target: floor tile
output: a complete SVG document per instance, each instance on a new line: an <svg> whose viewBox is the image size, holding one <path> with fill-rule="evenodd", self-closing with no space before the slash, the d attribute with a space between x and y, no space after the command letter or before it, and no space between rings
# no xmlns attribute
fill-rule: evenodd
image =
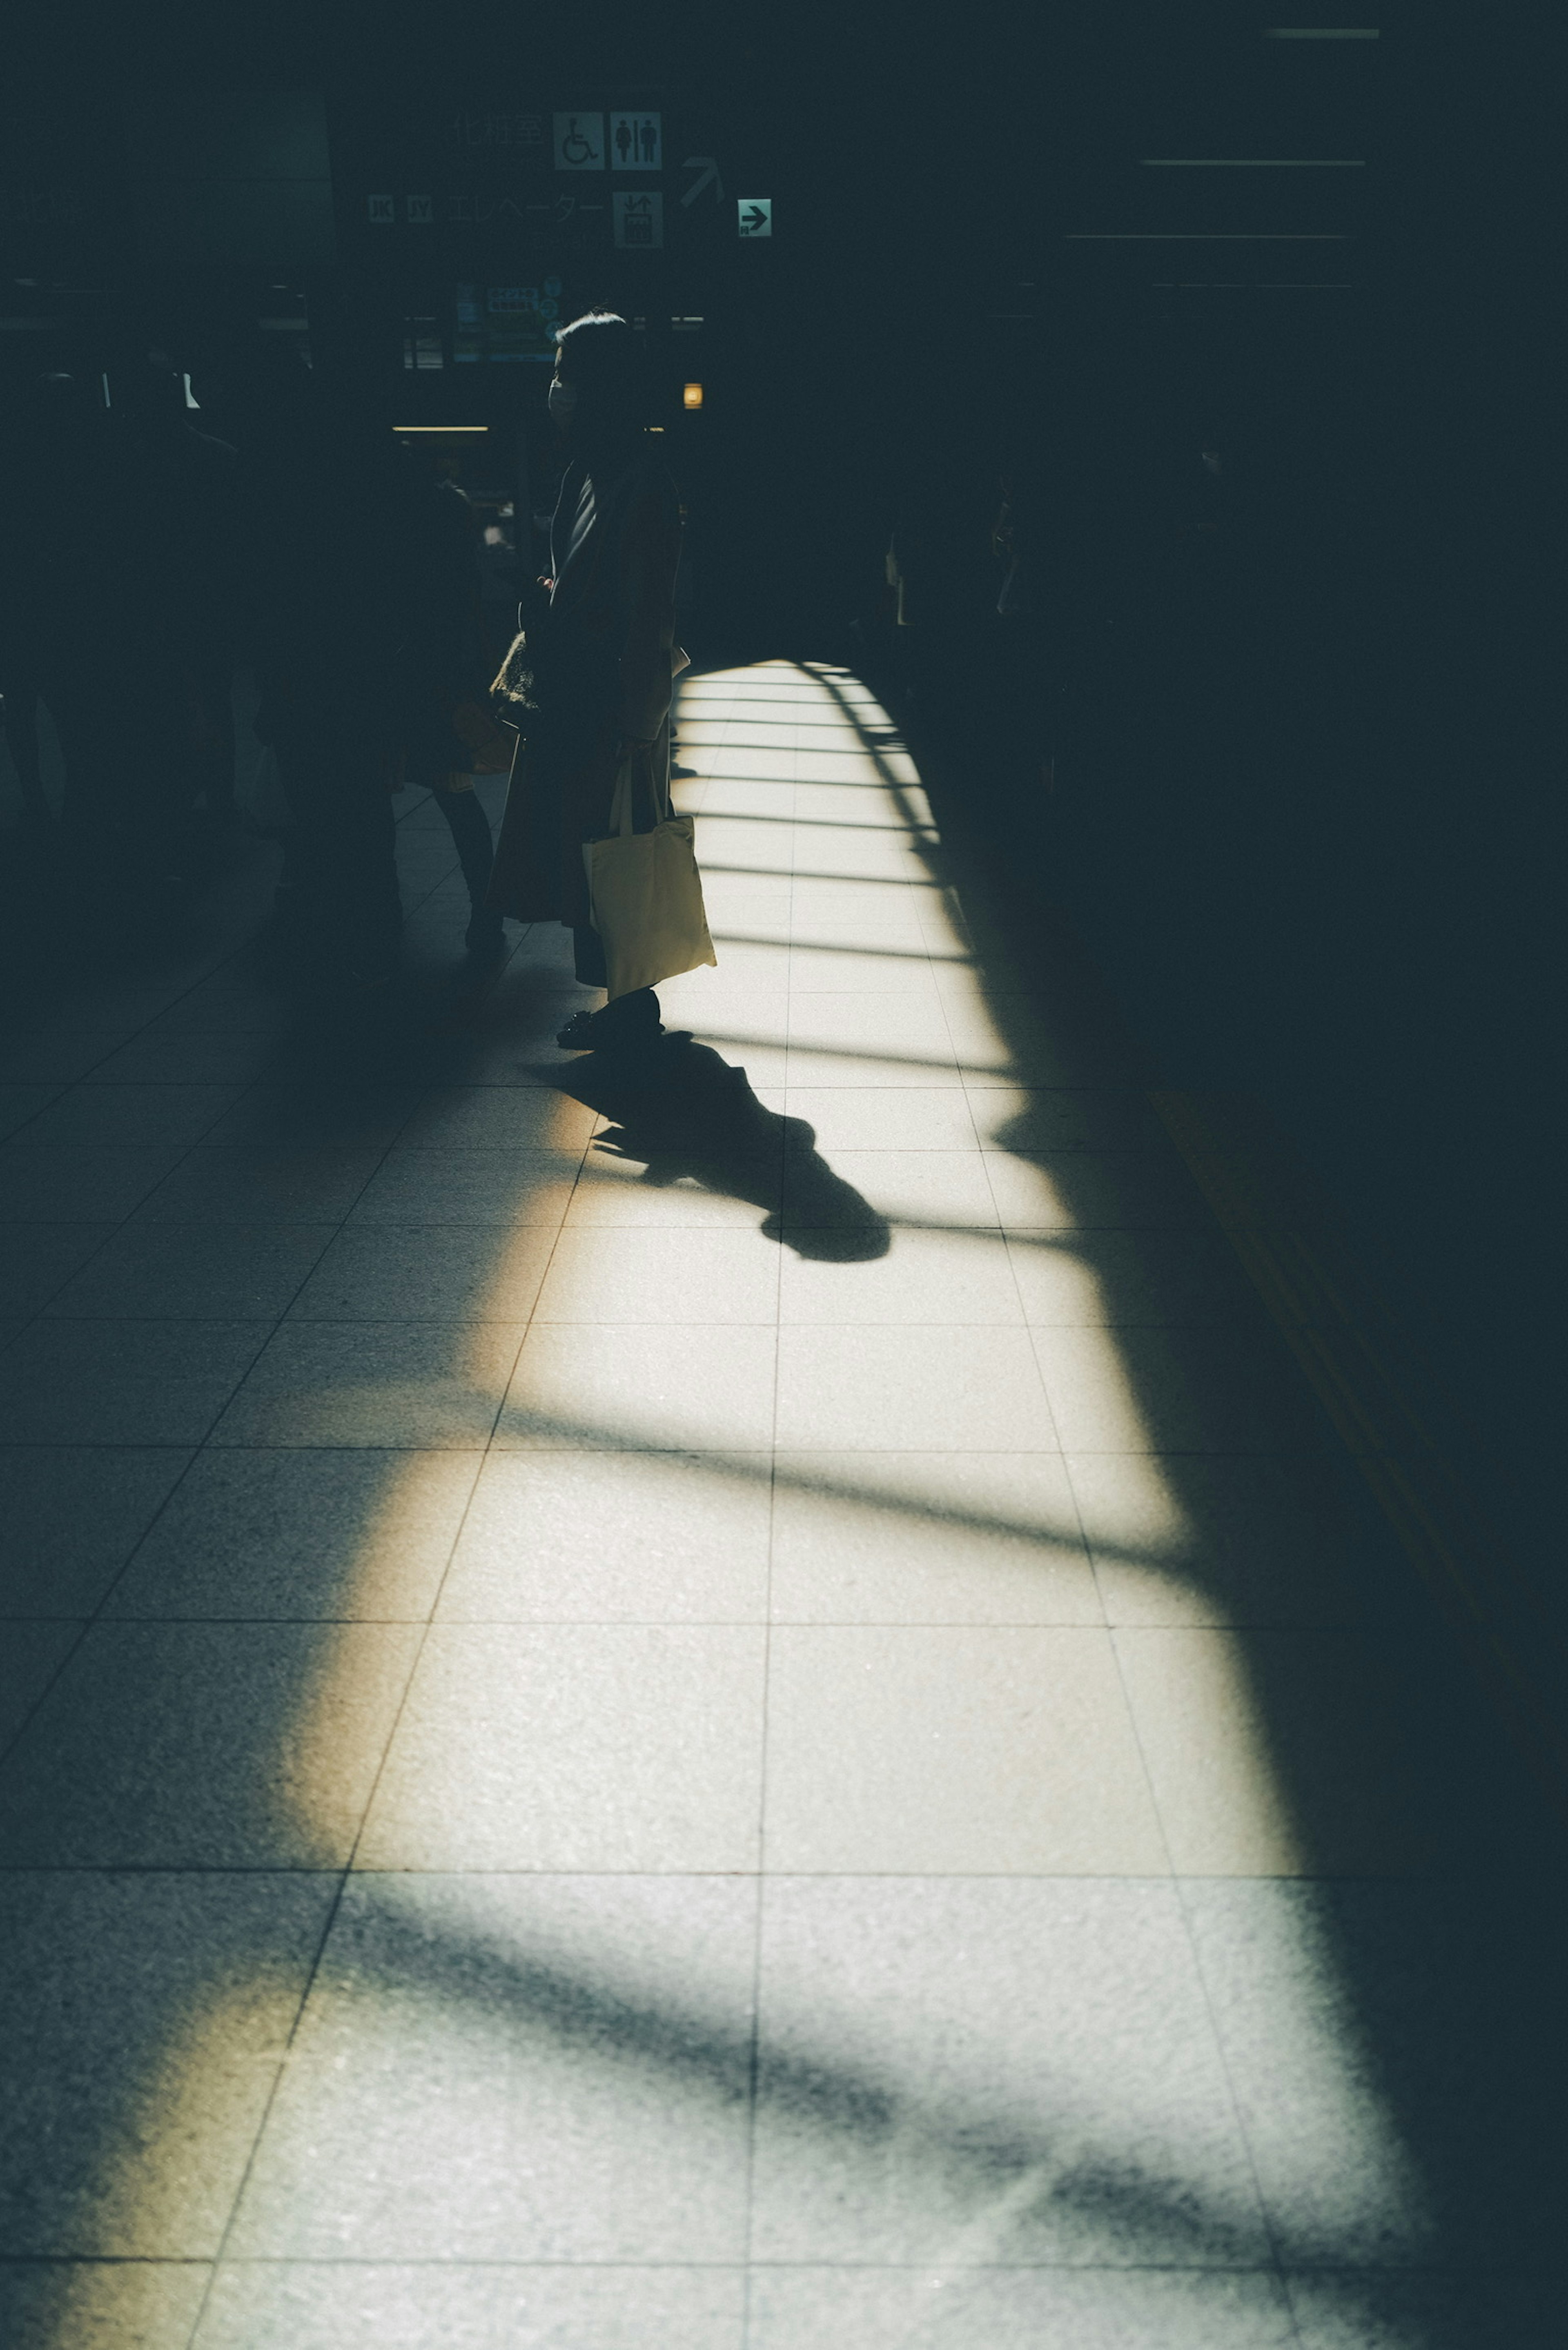
<svg viewBox="0 0 1568 2350"><path fill-rule="evenodd" d="M192 2350L742 2350L745 2280L742 2269L609 2266L559 2268L492 2261L467 2266L445 2258L426 2266L376 2262L231 2262L221 2270Z"/></svg>
<svg viewBox="0 0 1568 2350"><path fill-rule="evenodd" d="M74 1083L100 1067L124 1043L127 1032L124 1024L107 1024L96 1029L67 1023L56 1026L47 1026L31 1035L17 1035L0 1043L0 1078L8 1084L42 1084L56 1087Z"/></svg>
<svg viewBox="0 0 1568 2350"><path fill-rule="evenodd" d="M772 1441L777 1333L766 1326L545 1325L535 1322L524 1343L493 1439L498 1447L596 1451L752 1451Z"/></svg>
<svg viewBox="0 0 1568 2350"><path fill-rule="evenodd" d="M699 994L705 983L722 982L725 988L753 995L776 994L794 984L794 967L787 941L782 938L772 942L732 938L715 942L720 960L716 966L674 982L660 983L659 992L661 1003L680 1001L683 993Z"/></svg>
<svg viewBox="0 0 1568 2350"><path fill-rule="evenodd" d="M0 2108L0 2228L12 2253L201 2261L214 2253L239 2188L337 1887L334 1880L308 1875L39 1873L0 1876L0 1985L7 2089ZM183 2337L129 2330L140 2315L157 2322L186 2304L173 2289L105 2277L67 2280L56 2312L91 2320L100 2330L40 2334L42 2343L158 2344Z"/></svg>
<svg viewBox="0 0 1568 2350"><path fill-rule="evenodd" d="M1089 1628L776 1626L770 1651L766 1842L768 1867L778 1870L1146 1875L1163 1873L1167 1859L1107 1633Z"/></svg>
<svg viewBox="0 0 1568 2350"><path fill-rule="evenodd" d="M0 2264L0 2336L12 2350L52 2350L67 2342L78 2350L142 2350L142 2345L187 2343L213 2273L209 2264L196 2262L6 2261Z"/></svg>
<svg viewBox="0 0 1568 2350"><path fill-rule="evenodd" d="M699 1015L694 1007L687 1004L666 1024L688 1029L701 1042L717 1049L732 1066L742 1068L753 1087L784 1086L788 1069L784 995L745 1000L737 995Z"/></svg>
<svg viewBox="0 0 1568 2350"><path fill-rule="evenodd" d="M873 948L904 956L929 953L933 944L923 920L917 890L867 884L843 883L797 877L790 899L790 944L819 950L858 951Z"/></svg>
<svg viewBox="0 0 1568 2350"><path fill-rule="evenodd" d="M273 1149L213 1145L194 1148L140 1207L140 1221L179 1224L209 1222L223 1224L279 1223L324 1224L342 1220L358 1201L380 1158L377 1147Z"/></svg>
<svg viewBox="0 0 1568 2350"><path fill-rule="evenodd" d="M1022 1328L934 1326L795 1327L779 1333L778 1442L789 1448L977 1450L1012 1452L1058 1449L1055 1430L1026 1333Z"/></svg>
<svg viewBox="0 0 1568 2350"><path fill-rule="evenodd" d="M1098 2269L877 2268L838 2266L770 2267L754 2272L750 2305L749 2350L813 2350L828 2339L852 2340L866 2350L1293 2350L1296 2339L1282 2285L1266 2271L1153 2269L1143 2272Z"/></svg>
<svg viewBox="0 0 1568 2350"><path fill-rule="evenodd" d="M759 1627L719 1625L441 1625L430 1633L388 1757L356 1863L362 1868L721 1871L755 1868L759 1815L763 1635Z"/></svg>
<svg viewBox="0 0 1568 2350"><path fill-rule="evenodd" d="M981 1154L976 1149L948 1150L922 1148L899 1150L832 1150L833 1172L888 1218L914 1224L995 1228L998 1219ZM786 1228L817 1211L810 1188L801 1186L798 1152L792 1151L786 1159L784 1211Z"/></svg>
<svg viewBox="0 0 1568 2350"><path fill-rule="evenodd" d="M23 1727L81 1634L80 1621L32 1617L12 1621L0 1613L0 1747L7 1743Z"/></svg>
<svg viewBox="0 0 1568 2350"><path fill-rule="evenodd" d="M27 1443L192 1444L202 1441L260 1351L271 1330L268 1322L221 1322L45 1320L33 1323L0 1358L0 1424L12 1440Z"/></svg>
<svg viewBox="0 0 1568 2350"><path fill-rule="evenodd" d="M670 1032L689 1031L701 1039L723 1042L726 1051L754 1067L760 1054L781 1055L787 1043L787 995L784 987L762 988L743 986L736 977L707 969L680 982L661 983L658 991L664 1026Z"/></svg>
<svg viewBox="0 0 1568 2350"><path fill-rule="evenodd" d="M787 1116L805 1121L813 1128L817 1149L836 1159L839 1151L971 1150L977 1138L967 1096L959 1087L818 1087L792 1080L786 1095Z"/></svg>
<svg viewBox="0 0 1568 2350"><path fill-rule="evenodd" d="M213 1430L214 1444L483 1448L488 1440L515 1362L524 1326L500 1322L299 1322L279 1326Z"/></svg>
<svg viewBox="0 0 1568 2350"><path fill-rule="evenodd" d="M929 1231L895 1226L886 1253L872 1260L846 1263L805 1255L786 1255L782 1271L778 1315L785 1325L914 1324L1022 1325L1023 1318L1016 1284L1001 1233L980 1231ZM796 1232L785 1225L792 1245L799 1245Z"/></svg>
<svg viewBox="0 0 1568 2350"><path fill-rule="evenodd" d="M259 1079L280 1056L279 1040L267 1033L225 1033L143 1034L96 1062L88 1074L91 1082L114 1085L206 1084L242 1086Z"/></svg>
<svg viewBox="0 0 1568 2350"><path fill-rule="evenodd" d="M703 890L711 933L717 952L722 957L727 943L737 935L789 943L792 898L791 877L731 877L708 871L703 871Z"/></svg>
<svg viewBox="0 0 1568 2350"><path fill-rule="evenodd" d="M562 1022L542 1029L532 1008L514 1020L504 1004L496 1006L493 1018L452 1027L425 1038L418 1061L424 1086L552 1095L559 1090L558 1078L566 1065L554 1039ZM590 994L575 993L569 1000L573 1009L593 1001ZM397 1062L397 1074L406 1075L412 1065L406 1055Z"/></svg>
<svg viewBox="0 0 1568 2350"><path fill-rule="evenodd" d="M578 1622L756 1622L766 1617L772 1475L770 1455L717 1459L680 1454L492 1453L483 1467L441 1596L438 1615L442 1621Z"/></svg>
<svg viewBox="0 0 1568 2350"><path fill-rule="evenodd" d="M1231 1249L1219 1233L1174 1230L1031 1232L1012 1225L1008 1243L1027 1319L1044 1325L1210 1325L1258 1326L1261 1314L1255 1294L1245 1282Z"/></svg>
<svg viewBox="0 0 1568 2350"><path fill-rule="evenodd" d="M888 1055L918 1062L924 1057L944 1065L954 1056L943 1007L933 999L913 1000L862 992L850 980L839 992L805 992L792 997L788 1032L792 1047L832 1053L863 1050L875 1056Z"/></svg>
<svg viewBox="0 0 1568 2350"><path fill-rule="evenodd" d="M106 1084L78 1087L63 1096L31 1124L29 1142L50 1145L143 1145L192 1144L201 1139L236 1100L241 1089L235 1086Z"/></svg>
<svg viewBox="0 0 1568 2350"><path fill-rule="evenodd" d="M348 1857L405 1685L418 1637L415 1627L393 1625L99 1623L88 1632L0 1771L0 1868L262 1868L342 1866Z"/></svg>
<svg viewBox="0 0 1568 2350"><path fill-rule="evenodd" d="M253 1087L218 1121L205 1139L211 1144L279 1149L384 1148L393 1140L420 1100L420 1089L410 1086L304 1087L261 1084Z"/></svg>
<svg viewBox="0 0 1568 2350"><path fill-rule="evenodd" d="M968 992L950 985L942 993L955 1048L970 1085L1015 1084L1027 1088L1075 1090L1099 1084L1108 1089L1137 1079L1144 1072L1142 1057L1118 1053L1110 1038L1096 1038L1093 1054L1088 1054L1056 1004L1044 1011L1036 996L1004 993L988 978Z"/></svg>
<svg viewBox="0 0 1568 2350"><path fill-rule="evenodd" d="M921 1050L912 1043L905 1053L877 1049L867 1044L856 1047L831 1047L791 1040L784 1079L791 1089L867 1088L962 1091L957 1062L934 1049Z"/></svg>
<svg viewBox="0 0 1568 2350"><path fill-rule="evenodd" d="M292 1320L462 1320L526 1321L535 1305L556 1238L554 1226L456 1224L389 1225L367 1222L351 1225L337 1232L289 1308Z"/></svg>
<svg viewBox="0 0 1568 2350"><path fill-rule="evenodd" d="M421 1101L397 1139L396 1149L492 1149L521 1153L581 1151L593 1129L593 1114L584 1105L554 1089L476 1086L436 1087Z"/></svg>
<svg viewBox="0 0 1568 2350"><path fill-rule="evenodd" d="M282 2089L269 2119L230 2243L234 2256L458 2261L733 2262L742 2252L756 1904L752 1886L714 1878L383 1877L361 1873L351 1880L336 1919Z"/></svg>
<svg viewBox="0 0 1568 2350"><path fill-rule="evenodd" d="M73 1319L123 1316L140 1319L273 1321L286 1312L337 1228L335 1224L170 1224L136 1222L119 1229L45 1309L51 1317Z"/></svg>
<svg viewBox="0 0 1568 2350"><path fill-rule="evenodd" d="M1268 1627L1240 1631L1125 1627L1115 1633L1117 1653L1159 1812L1178 1871L1206 1876L1401 1875L1430 1869L1469 1837L1473 1856L1478 1790L1467 1791L1463 1777L1474 1756L1459 1719L1440 1727L1417 1690L1425 1679L1433 1699L1448 1679L1430 1636L1409 1627L1385 1634L1354 1629Z"/></svg>
<svg viewBox="0 0 1568 2350"><path fill-rule="evenodd" d="M1376 2310L1382 2272L1444 2267L1500 2274L1560 2271L1564 2162L1560 2122L1568 2071L1561 1995L1562 1900L1520 1877L1490 1887L1480 1900L1473 1885L1190 1884L1183 1897L1282 2262L1289 2271L1363 2272L1362 2297ZM1338 2280L1329 2275L1319 2321L1329 2343L1346 2339L1326 2326Z"/></svg>
<svg viewBox="0 0 1568 2350"><path fill-rule="evenodd" d="M773 1324L778 1308L780 1252L753 1231L604 1228L561 1232L535 1312L540 1324Z"/></svg>
<svg viewBox="0 0 1568 2350"><path fill-rule="evenodd" d="M526 983L540 988L567 989L574 984L574 950L569 930L552 921L530 925L523 931L507 966L507 984Z"/></svg>
<svg viewBox="0 0 1568 2350"><path fill-rule="evenodd" d="M31 1124L47 1107L57 1097L61 1089L55 1084L18 1084L0 1083L0 1141L6 1139Z"/></svg>
<svg viewBox="0 0 1568 2350"><path fill-rule="evenodd" d="M1045 1154L1072 1149L1111 1150L1140 1148L1169 1159L1172 1146L1143 1091L1122 1087L1032 1087L1001 1081L988 1084L971 1077L975 1118L988 1137L1005 1136L1007 1149L1014 1152ZM944 983L944 994L951 994L950 985Z"/></svg>
<svg viewBox="0 0 1568 2350"><path fill-rule="evenodd" d="M965 1097L985 1149L988 1172L1001 1221L1009 1227L1095 1231L1183 1229L1213 1231L1210 1212L1182 1169L1156 1152L1133 1150L1023 1151L996 1146L1008 1140L1007 1126L992 1120L990 1095L971 1088Z"/></svg>
<svg viewBox="0 0 1568 2350"><path fill-rule="evenodd" d="M929 893L913 881L861 881L802 868L794 876L794 888L790 895L790 942L815 947L894 947L902 954L919 954L929 947L921 902Z"/></svg>
<svg viewBox="0 0 1568 2350"><path fill-rule="evenodd" d="M301 1620L346 1618L420 1622L428 1617L473 1488L478 1461L473 1453L301 1450L208 1450L197 1459L111 1596L109 1617Z"/></svg>
<svg viewBox="0 0 1568 2350"><path fill-rule="evenodd" d="M545 1137L557 1133L563 1145L575 1138L550 1109L551 1097L561 1091L557 1080L570 1066L556 1041L560 1033L577 1010L596 1008L598 993L570 982L545 992L525 973L511 987L504 977L487 1000L481 1020L442 1039L442 1051L431 1055L428 1076L441 1084L442 1101L421 1104L421 1115L430 1119L429 1142L438 1147L504 1145L520 1128ZM462 1093L504 1095L514 1106L510 1119L499 1109L487 1118L480 1107L461 1102ZM459 936L468 919L465 912L451 924Z"/></svg>
<svg viewBox="0 0 1568 2350"><path fill-rule="evenodd" d="M1176 1893L1168 1884L867 1877L774 1880L764 1890L759 1988L758 2105L752 2250L756 2262L919 2264L957 2294L975 2270L1100 2270L1100 2291L1079 2303L1086 2321L1109 2290L1108 2268L1174 2272L1267 2266L1270 2252L1256 2188Z"/></svg>
<svg viewBox="0 0 1568 2350"><path fill-rule="evenodd" d="M1538 2274L1469 2275L1452 2271L1416 2273L1357 2271L1293 2276L1287 2282L1302 2350L1549 2350L1559 2335L1568 2292L1568 2278L1559 2269Z"/></svg>
<svg viewBox="0 0 1568 2350"><path fill-rule="evenodd" d="M33 1144L20 1139L0 1149L0 1220L13 1222L47 1223L116 1222L130 1213L172 1170L185 1153L171 1145Z"/></svg>
<svg viewBox="0 0 1568 2350"><path fill-rule="evenodd" d="M1063 1461L1052 1454L791 1451L776 1455L772 1572L772 1612L778 1622L861 1624L1099 1624L1104 1618Z"/></svg>
<svg viewBox="0 0 1568 2350"><path fill-rule="evenodd" d="M355 1224L558 1224L569 1201L580 1163L580 1152L524 1152L498 1149L406 1149L395 1150L380 1165L355 1205L350 1221Z"/></svg>
<svg viewBox="0 0 1568 2350"><path fill-rule="evenodd" d="M873 944L857 951L852 947L817 947L803 942L790 948L789 982L793 995L804 997L819 993L840 994L850 989L862 994L919 1000L922 1004L940 1004L938 983L929 956L923 948L903 949Z"/></svg>
<svg viewBox="0 0 1568 2350"><path fill-rule="evenodd" d="M1116 1328L1035 1325L1033 1339L1064 1450L1074 1452L1324 1452L1335 1440L1303 1378L1274 1332L1239 1326L1219 1328L1127 1326Z"/></svg>
<svg viewBox="0 0 1568 2350"><path fill-rule="evenodd" d="M1131 1625L1353 1624L1408 1610L1409 1592L1386 1555L1387 1540L1350 1507L1339 1463L1308 1456L1130 1455L1070 1454L1067 1463L1109 1621Z"/></svg>
<svg viewBox="0 0 1568 2350"><path fill-rule="evenodd" d="M43 1308L117 1229L113 1222L0 1225L0 1313L26 1319Z"/></svg>
<svg viewBox="0 0 1568 2350"><path fill-rule="evenodd" d="M228 984L222 975L207 980L157 1012L139 1035L150 1042L186 1037L286 1036L289 1030L288 1010L283 997L253 984L247 987Z"/></svg>
<svg viewBox="0 0 1568 2350"><path fill-rule="evenodd" d="M0 1617L85 1617L94 1610L191 1461L189 1449L175 1447L119 1448L52 1446L0 1448Z"/></svg>
<svg viewBox="0 0 1568 2350"><path fill-rule="evenodd" d="M566 1229L620 1227L704 1229L727 1227L756 1230L760 1218L779 1212L783 1181L783 1136L776 1149L726 1156L712 1152L652 1161L618 1155L597 1142L589 1150L566 1214Z"/></svg>

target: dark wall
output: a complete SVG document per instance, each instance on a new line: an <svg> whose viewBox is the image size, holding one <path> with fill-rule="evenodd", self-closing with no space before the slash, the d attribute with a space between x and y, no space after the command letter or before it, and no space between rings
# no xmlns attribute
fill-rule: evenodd
<svg viewBox="0 0 1568 2350"><path fill-rule="evenodd" d="M1552 504L1551 326L1542 309L1542 224L1552 217L1542 127L1512 58L1472 43L1446 47L1437 27L1396 57L1384 161L1391 202L1378 270L1333 338L1272 343L1234 528L1223 550L1178 547L1048 828L1052 891L1066 898L1177 1084L1247 1087L1267 1098L1349 1212L1362 1246L1417 1328L1459 1407L1457 1443L1527 1558L1554 1555L1563 1269L1558 1163L1563 838L1561 599Z"/></svg>

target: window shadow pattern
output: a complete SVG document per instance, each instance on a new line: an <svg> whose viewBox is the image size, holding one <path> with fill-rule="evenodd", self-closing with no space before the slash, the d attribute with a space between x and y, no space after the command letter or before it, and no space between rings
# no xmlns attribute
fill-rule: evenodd
<svg viewBox="0 0 1568 2350"><path fill-rule="evenodd" d="M637 2338L774 2345L819 2339L857 2310L877 2344L1106 2338L1451 2344L1551 2338L1561 2077L1553 1951L1542 1888L1547 1830L1324 1446L1246 1455L1272 1530L1326 1492L1328 1517L1259 1563L1213 1502L1231 1455L1164 1443L1158 1486L1111 1491L1086 1453L1061 1509L957 1501L817 1447L810 1459L707 1447L704 1483L826 1503L856 1523L1012 1549L1086 1551L1105 1592L1180 1589L1174 1645L1225 1643L1230 1683L1194 1679L1194 1704L1247 1701L1256 1768L1290 1825L1294 1864L1054 1878L1049 1899L997 1879L966 1917L1035 1961L1023 2078L974 2042L892 1957L938 1915L935 1879L917 1874L845 1953L813 1939L835 1880L805 1869L769 1894L751 1866L702 1877L711 1907L553 1911L525 1871L497 1910L430 1868L377 1868L362 1837L389 1735L442 1631L433 1593L385 1616L367 1563L414 1542L415 1492L399 1446L319 1447L364 1472L304 1496L306 1599L285 1623L234 1614L190 1564L205 1541L235 1570L276 1534L222 1521L250 1447L161 1448L170 1481L118 1502L120 1548L79 1618L37 1606L16 1623L69 1629L23 1704L0 1781L16 2063L0 2288L16 2339L229 2342L395 2339L388 2309L428 2308L408 2259L457 2272L547 2262L550 2208L518 2189L506 2133L535 2100L568 2181L593 2178L528 2052L570 2050L564 2095L602 2113L661 2224L567 2241L567 2265L738 2271L753 2255L751 2303L677 2303ZM876 1263L904 1232L970 1228L867 1207L787 1108L775 1112L706 1044L676 1042L655 1086L578 1064L544 1087L514 1042L524 1006L556 1020L565 990L530 967L525 941L514 987L458 1033L281 1040L263 1078L328 1104L356 1084L400 1087L558 1091L614 1123L587 1147L643 1169L649 1188L689 1185L765 1211L762 1230L804 1259ZM1005 937L982 863L942 848L909 794L897 737L841 680L814 671L917 831L933 888L958 891L1002 1055L1040 1094L1137 1066L1070 944ZM998 1156L1048 1176L1062 1229L987 1227L982 1246L1088 1266L1136 1420L1179 1439L1168 1321L1154 1318L1125 1235L1164 1224L1106 1224L1106 1150L1042 1148L1037 1098L986 1136ZM1158 2112L1147 2102L1169 2056L1099 2027L1081 1975L1136 1943L1115 1992L1167 2043L1210 2034L1223 2064ZM459 2082L442 2252L421 2248L418 2208L430 2177L400 2201L375 2132L441 2141L441 2067ZM359 2202L299 2169L338 2059L371 2094L351 2110ZM662 2144L648 2108L727 2116L715 2140L694 2123L691 2193L717 2214L711 2228L650 2190ZM591 1455L627 1440L626 1423L552 1408L548 1388L519 1399L514 1435ZM228 1844L196 1804L158 1809L159 1773L189 1766L203 1724ZM1395 1717L1393 1788L1334 1784L1334 1747L1362 1767L1367 1716ZM337 2259L384 2272L395 2301L348 2321L327 2272ZM503 1409L464 1330L445 1330L446 1367L481 1415ZM798 1232L748 1171L785 1156L809 1170ZM490 2178L508 2187L538 2232L459 2222ZM1347 1543L1354 1601L1316 1589L1314 1543ZM483 2338L526 2340L524 2288L511 2273ZM291 1764L324 1720L331 1804ZM717 2183L732 2171L752 2186L752 2236ZM1345 1824L1394 1808L1349 1866ZM584 2303L563 2339L619 2339ZM356 1722L348 1701L379 1677L390 1707ZM136 1576L164 1541L163 1613ZM900 2198L933 2234L916 2244L888 2219ZM851 2210L848 2236L821 2214L814 2179ZM776 1902L760 1989L757 1900ZM1207 1376L1183 1340L1180 1399ZM1140 2091L1118 2099L1101 2076L1120 2063ZM1197 2004L1160 2006L1183 1966ZM194 1596L168 1601L172 1551ZM979 1996L1020 1996L1004 1968ZM432 2018L438 2074L417 2061Z"/></svg>

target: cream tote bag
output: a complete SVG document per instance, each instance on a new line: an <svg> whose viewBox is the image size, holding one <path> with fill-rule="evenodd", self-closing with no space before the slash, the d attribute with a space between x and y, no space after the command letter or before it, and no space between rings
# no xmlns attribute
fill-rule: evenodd
<svg viewBox="0 0 1568 2350"><path fill-rule="evenodd" d="M628 760L618 775L609 814L610 836L583 845L593 926L603 941L610 1000L705 965L716 965L694 851L694 818L668 815L649 832L633 832L633 761Z"/></svg>

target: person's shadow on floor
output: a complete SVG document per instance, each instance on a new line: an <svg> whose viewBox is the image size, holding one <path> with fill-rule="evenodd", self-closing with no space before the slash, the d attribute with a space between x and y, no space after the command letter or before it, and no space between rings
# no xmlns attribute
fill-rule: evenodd
<svg viewBox="0 0 1568 2350"><path fill-rule="evenodd" d="M559 1089L615 1121L614 1130L597 1139L592 1149L645 1167L642 1181L663 1188L685 1180L766 1210L761 1231L808 1258L856 1263L884 1256L891 1246L888 1222L828 1166L816 1150L815 1130L805 1121L771 1112L756 1098L744 1072L683 1032L662 1036L654 1047L623 1055L589 1053L551 1076Z"/></svg>

